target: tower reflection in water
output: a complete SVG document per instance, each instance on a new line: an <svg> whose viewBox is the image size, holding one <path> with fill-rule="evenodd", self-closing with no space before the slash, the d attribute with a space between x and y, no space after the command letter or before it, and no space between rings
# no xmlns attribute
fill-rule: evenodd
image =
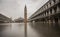
<svg viewBox="0 0 60 37"><path fill-rule="evenodd" d="M59 27L55 26L49 26L49 24L37 23L39 22L32 24L34 23L27 23L27 37L60 37L60 31ZM3 23L1 24L0 25L0 37L25 37L25 35L24 32L25 34L24 29L24 23ZM51 25L52 25L52 24L51 23Z"/></svg>

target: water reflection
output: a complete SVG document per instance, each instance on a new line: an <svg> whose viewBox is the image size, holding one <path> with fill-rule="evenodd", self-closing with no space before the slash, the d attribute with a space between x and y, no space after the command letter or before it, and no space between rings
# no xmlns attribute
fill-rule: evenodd
<svg viewBox="0 0 60 37"><path fill-rule="evenodd" d="M24 37L24 26L23 25L25 24L21 23L23 24L17 23L8 23L10 24L6 23L4 25L0 25L0 30L1 34L0 32L1 37Z"/></svg>
<svg viewBox="0 0 60 37"><path fill-rule="evenodd" d="M60 29L58 25L60 24L51 24L45 23L47 24L36 22L38 23L32 24L34 23L31 23L31 27L33 27L39 34L44 35L41 37L60 37Z"/></svg>
<svg viewBox="0 0 60 37"><path fill-rule="evenodd" d="M60 30L58 26L56 26L57 24L52 25L51 23L51 25L49 24L37 23L27 23L27 37L60 37ZM24 34L25 36L24 27L24 23L1 23L0 26L0 37L25 37ZM55 25L55 26L54 27L54 25Z"/></svg>

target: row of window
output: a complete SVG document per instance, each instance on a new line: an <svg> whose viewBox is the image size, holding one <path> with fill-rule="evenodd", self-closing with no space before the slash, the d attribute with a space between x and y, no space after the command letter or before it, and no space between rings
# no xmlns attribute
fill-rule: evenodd
<svg viewBox="0 0 60 37"><path fill-rule="evenodd" d="M47 9L53 5L57 2L59 2L60 0L51 0L53 1L48 1L45 5L40 8L40 12L41 12Z"/></svg>
<svg viewBox="0 0 60 37"><path fill-rule="evenodd" d="M55 6L57 7L54 7L42 13L41 16L46 16L57 13L59 10L60 12L60 7L59 6Z"/></svg>

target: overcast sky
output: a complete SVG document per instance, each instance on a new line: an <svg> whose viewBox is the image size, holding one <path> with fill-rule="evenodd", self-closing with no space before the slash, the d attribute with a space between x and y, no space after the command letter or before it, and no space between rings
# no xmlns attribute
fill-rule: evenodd
<svg viewBox="0 0 60 37"><path fill-rule="evenodd" d="M20 17L24 17L24 7L26 3L28 16L29 17L38 9L49 0L0 0L0 13L1 13L6 16L8 17L12 17L14 19Z"/></svg>

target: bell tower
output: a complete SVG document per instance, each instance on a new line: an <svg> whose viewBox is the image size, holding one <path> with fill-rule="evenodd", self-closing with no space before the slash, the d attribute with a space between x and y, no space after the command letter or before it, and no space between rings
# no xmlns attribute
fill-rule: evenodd
<svg viewBox="0 0 60 37"><path fill-rule="evenodd" d="M24 13L24 20L25 26L24 24L25 33L25 37L27 37L27 8L25 4Z"/></svg>
<svg viewBox="0 0 60 37"><path fill-rule="evenodd" d="M24 22L27 23L27 8L25 4L24 13Z"/></svg>

